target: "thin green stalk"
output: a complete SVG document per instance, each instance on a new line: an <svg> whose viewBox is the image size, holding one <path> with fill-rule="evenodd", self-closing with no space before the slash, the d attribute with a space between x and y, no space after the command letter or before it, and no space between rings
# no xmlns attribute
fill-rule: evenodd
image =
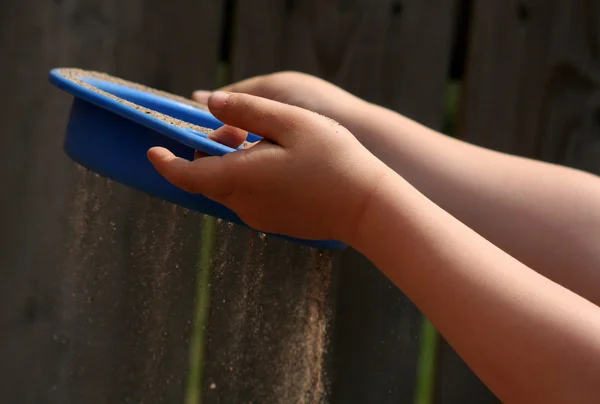
<svg viewBox="0 0 600 404"><path fill-rule="evenodd" d="M421 332L421 342L419 360L417 367L417 381L415 399L415 404L430 404L433 402L435 386L435 381L437 369L437 350L439 339L437 331L433 325L427 318L423 317ZM450 136L456 136L456 127L461 98L462 83L457 80L447 82L447 86L445 111L443 132Z"/></svg>
<svg viewBox="0 0 600 404"><path fill-rule="evenodd" d="M202 391L204 380L204 369L207 339L208 319L210 308L210 288L212 253L213 255L216 233L216 218L205 215L203 222L198 267L195 316L193 332L190 341L189 356L188 377L185 404L202 404ZM216 78L216 87L219 88L230 82L230 71L228 63L220 62L217 67Z"/></svg>
<svg viewBox="0 0 600 404"><path fill-rule="evenodd" d="M416 389L415 404L431 404L433 400L435 384L436 362L438 339L438 335L436 329L427 318L423 317L421 332L421 339L420 354L417 372L417 384Z"/></svg>
<svg viewBox="0 0 600 404"><path fill-rule="evenodd" d="M210 308L210 292L211 264L214 247L216 226L216 221L213 217L205 216L203 222L198 267L195 315L189 350L189 369L185 404L201 404L202 400L202 390L204 375L204 368L208 319Z"/></svg>

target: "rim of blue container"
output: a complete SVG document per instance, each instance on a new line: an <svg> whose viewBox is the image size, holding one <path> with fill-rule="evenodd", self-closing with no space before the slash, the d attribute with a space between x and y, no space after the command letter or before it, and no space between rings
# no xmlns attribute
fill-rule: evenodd
<svg viewBox="0 0 600 404"><path fill-rule="evenodd" d="M213 130L223 124L206 111L173 99L141 90L87 75L82 70L82 75L74 75L87 86L81 84L65 76L61 72L69 69L56 68L51 70L49 77L50 82L59 88L74 96L149 128L187 146L211 155L220 156L237 150L208 139L206 134L194 129L194 126L206 129ZM199 125L182 120L156 110L137 104L104 89L112 87L121 91L144 96L162 103L168 103L188 111L210 122L213 127ZM152 115L146 111L158 112L167 117L180 121L186 127L180 127ZM260 139L255 135L249 134L249 140ZM130 105L137 105L137 109Z"/></svg>

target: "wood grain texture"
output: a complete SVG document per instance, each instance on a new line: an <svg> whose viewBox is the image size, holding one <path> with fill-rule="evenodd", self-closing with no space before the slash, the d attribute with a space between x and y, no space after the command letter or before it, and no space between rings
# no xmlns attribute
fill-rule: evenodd
<svg viewBox="0 0 600 404"><path fill-rule="evenodd" d="M259 0L255 1L238 1L234 16L234 32L232 44L232 72L233 80L281 70L297 70L320 76L370 101L390 107L430 126L440 128L443 122L444 99L452 36L455 1L436 0L430 1L353 0L349 1L296 0L292 1ZM372 403L405 402L413 399L421 315L411 302L363 257L351 249L342 255L339 267L334 268L340 280L332 285L338 294L331 354L332 402Z"/></svg>
<svg viewBox="0 0 600 404"><path fill-rule="evenodd" d="M325 356L328 346L332 301L330 290L333 262L332 254L305 247L273 237L266 237L238 226L223 223L218 228L216 242L217 248L213 263L211 287L211 310L205 369L205 403L212 403L320 403L325 402L329 390Z"/></svg>
<svg viewBox="0 0 600 404"><path fill-rule="evenodd" d="M437 0L422 1L418 0L395 1L391 0L352 0L340 1L296 0L290 1L261 0L257 1L240 1L236 10L232 56L233 80L280 70L297 70L316 75L339 85L362 98L389 107L435 128L441 127L446 87L446 78L451 48L455 1Z"/></svg>
<svg viewBox="0 0 600 404"><path fill-rule="evenodd" d="M79 169L64 155L61 146L71 99L47 83L48 69L60 66L72 66L103 71L184 94L199 86L210 86L214 81L223 2L178 1L169 7L177 8L177 21L168 20L176 13L163 2L124 1L30 0L6 0L0 7L0 51L3 61L0 89L2 93L0 115L4 125L0 138L2 183L0 277L0 329L0 395L4 402L34 403L97 402L182 402L188 358L187 341L193 313L200 218ZM197 26L197 15L204 15L204 25Z"/></svg>
<svg viewBox="0 0 600 404"><path fill-rule="evenodd" d="M496 150L571 166L600 174L600 32L600 5L597 1L543 0L512 1L475 1L463 98L461 126L459 135L466 140ZM467 392L472 392L478 403L498 402L447 344L440 346L440 382L437 396L442 403L462 403Z"/></svg>
<svg viewBox="0 0 600 404"><path fill-rule="evenodd" d="M475 7L471 46L465 91L462 135L466 140L502 151L572 166L600 174L600 61L600 5L597 1L577 0L478 2Z"/></svg>
<svg viewBox="0 0 600 404"><path fill-rule="evenodd" d="M494 395L471 370L446 341L441 339L438 350L438 376L436 382L435 397L434 402L437 404L460 404L465 403L498 404L502 403Z"/></svg>

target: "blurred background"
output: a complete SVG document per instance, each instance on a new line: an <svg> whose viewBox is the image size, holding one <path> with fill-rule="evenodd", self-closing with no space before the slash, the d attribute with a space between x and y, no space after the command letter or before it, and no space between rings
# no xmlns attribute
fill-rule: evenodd
<svg viewBox="0 0 600 404"><path fill-rule="evenodd" d="M594 0L171 0L1 0L0 5L0 120L4 126L0 135L2 194L0 201L0 401L7 403L238 403L496 403L495 399L408 299L353 249L335 255L271 238L170 205L100 177L75 165L62 151L62 142L72 99L49 84L46 77L52 67L75 67L97 70L184 96L254 75L292 69L323 77L370 101L382 104L446 134L494 149L576 167L600 174L600 4Z"/></svg>

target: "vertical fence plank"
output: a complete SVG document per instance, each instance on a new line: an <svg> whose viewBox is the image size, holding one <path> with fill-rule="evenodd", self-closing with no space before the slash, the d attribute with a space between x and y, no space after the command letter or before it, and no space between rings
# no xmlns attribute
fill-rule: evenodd
<svg viewBox="0 0 600 404"><path fill-rule="evenodd" d="M598 59L600 38L600 3L593 1L580 0L522 1L511 0L502 2L488 1L474 2L474 8L463 100L463 112L460 134L467 141L501 151L568 165L600 174L600 124L598 119L600 108L600 63ZM438 403L462 403L467 393L476 402L498 402L446 343L440 347L441 378L438 387Z"/></svg>
<svg viewBox="0 0 600 404"><path fill-rule="evenodd" d="M500 3L488 2L476 3L472 40L464 102L463 136L466 140L502 151L569 165L595 172L600 172L598 164L598 113L600 103L597 93L600 86L598 54L600 7L597 2L582 0L575 1L554 0L550 1L512 1Z"/></svg>
<svg viewBox="0 0 600 404"><path fill-rule="evenodd" d="M4 123L0 144L5 153L0 161L4 189L0 201L2 220L0 266L1 270L0 345L0 395L5 402L34 403L93 402L182 402L188 363L188 341L193 317L200 223L200 216L161 202L76 168L61 150L70 99L47 83L48 69L58 66L73 66L99 70L184 94L199 86L211 86L214 82L223 1L197 2L180 0L171 5L157 1L60 1L10 0L2 2L0 17L0 51L4 65L0 81L2 96L0 115Z"/></svg>
<svg viewBox="0 0 600 404"><path fill-rule="evenodd" d="M325 401L327 388L324 361L330 316L331 299L330 290L333 259L331 254L256 233L230 224L220 224L216 239L217 246L213 263L211 287L212 294L205 373L206 402L318 403Z"/></svg>
<svg viewBox="0 0 600 404"><path fill-rule="evenodd" d="M455 1L430 0L426 1L359 0L342 2L334 1L298 0L294 1L259 0L236 2L231 71L234 80L275 71L293 69L313 74L329 80L366 99L393 108L436 129L442 125L447 72L451 47ZM412 303L363 257L354 251L346 251L334 271L340 279L331 286L338 294L334 318L334 332L332 346L332 402L404 402L413 398L415 385L421 315Z"/></svg>

